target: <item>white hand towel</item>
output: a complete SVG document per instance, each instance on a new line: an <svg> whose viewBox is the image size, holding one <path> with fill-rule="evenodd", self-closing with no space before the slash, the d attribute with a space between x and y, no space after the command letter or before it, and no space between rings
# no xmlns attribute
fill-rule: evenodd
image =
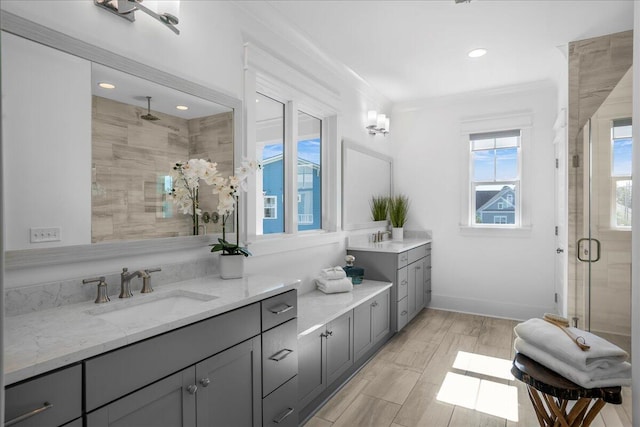
<svg viewBox="0 0 640 427"><path fill-rule="evenodd" d="M347 277L340 279L329 280L321 278L316 278L316 284L318 289L323 292L329 294L333 293L348 292L352 291L353 287L352 283Z"/></svg>
<svg viewBox="0 0 640 427"><path fill-rule="evenodd" d="M575 328L567 328L577 336L582 336L591 348L583 352L560 328L541 319L535 318L519 324L514 329L516 335L536 347L546 352L567 364L583 371L589 371L599 368L606 368L628 359L628 353L611 343L591 333Z"/></svg>
<svg viewBox="0 0 640 427"><path fill-rule="evenodd" d="M342 267L340 266L336 266L334 267L326 268L320 271L320 278L330 280L337 279L341 279L346 277L346 273Z"/></svg>
<svg viewBox="0 0 640 427"><path fill-rule="evenodd" d="M613 364L606 368L597 368L590 371L584 371L580 369L554 357L545 351L521 338L516 338L514 345L515 350L525 355L582 387L587 388L618 386L631 386L631 365L627 362L622 362Z"/></svg>

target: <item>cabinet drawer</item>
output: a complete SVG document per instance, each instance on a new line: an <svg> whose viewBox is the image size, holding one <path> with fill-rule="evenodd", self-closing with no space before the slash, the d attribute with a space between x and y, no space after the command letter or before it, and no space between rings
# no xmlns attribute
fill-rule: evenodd
<svg viewBox="0 0 640 427"><path fill-rule="evenodd" d="M154 337L85 361L85 387L86 410L90 411L94 409L208 357L233 346L260 333L260 303L254 304Z"/></svg>
<svg viewBox="0 0 640 427"><path fill-rule="evenodd" d="M399 269L407 265L408 263L408 252L403 252L397 255L397 268Z"/></svg>
<svg viewBox="0 0 640 427"><path fill-rule="evenodd" d="M11 386L6 389L5 406L5 423L27 414L35 414L15 424L16 427L36 426L41 427L61 425L82 415L82 371L80 364L71 367ZM38 409L48 408L39 412Z"/></svg>
<svg viewBox="0 0 640 427"><path fill-rule="evenodd" d="M297 290L292 290L287 292L267 299L261 302L262 331L265 331L294 318L297 317Z"/></svg>
<svg viewBox="0 0 640 427"><path fill-rule="evenodd" d="M297 374L298 368L297 324L297 319L293 319L285 323L262 334L262 362L263 384L263 396L266 396L285 382Z"/></svg>
<svg viewBox="0 0 640 427"><path fill-rule="evenodd" d="M423 245L416 248L414 248L408 251L408 263L410 264L420 259L425 257L427 254L427 245Z"/></svg>
<svg viewBox="0 0 640 427"><path fill-rule="evenodd" d="M405 267L397 271L397 296L396 300L399 301L407 297L408 293L408 267Z"/></svg>
<svg viewBox="0 0 640 427"><path fill-rule="evenodd" d="M263 427L274 426L283 427L294 427L298 425L298 397L297 376L288 381L283 385L268 396L263 399Z"/></svg>
<svg viewBox="0 0 640 427"><path fill-rule="evenodd" d="M397 314L397 327L398 331L402 329L408 322L409 317L408 308L408 297L396 303L398 304L397 309L398 307Z"/></svg>

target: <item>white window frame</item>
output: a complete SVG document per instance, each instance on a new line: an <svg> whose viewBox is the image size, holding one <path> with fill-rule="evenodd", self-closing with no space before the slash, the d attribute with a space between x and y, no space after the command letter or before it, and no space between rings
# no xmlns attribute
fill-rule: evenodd
<svg viewBox="0 0 640 427"><path fill-rule="evenodd" d="M321 230L298 231L297 210L297 162L285 162L285 174L284 207L285 229L284 233L265 234L257 235L256 218L257 213L256 184L255 180L250 182L246 213L244 224L246 231L246 241L251 247L254 255L275 253L316 246L320 244L341 242L344 237L340 229L340 153L338 125L338 115L340 100L338 91L305 74L299 69L283 62L257 44L248 43L246 47L244 90L245 96L245 109L246 137L244 141L243 156L255 157L256 150L255 133L255 93L259 92L268 97L285 104L285 158L297 159L297 115L300 111L322 120L321 187Z"/></svg>
<svg viewBox="0 0 640 427"><path fill-rule="evenodd" d="M264 201L263 208L264 210L269 209L273 211L273 215L268 217L264 216L263 215L263 219L278 219L277 200L277 195L266 195L264 196L263 197ZM273 203L267 204L267 199L273 200Z"/></svg>
<svg viewBox="0 0 640 427"><path fill-rule="evenodd" d="M528 198L531 193L530 186L532 181L529 179L531 158L528 154L532 143L533 114L529 111L518 111L498 115L463 118L460 124L461 137L460 142L460 157L462 165L461 170L461 184L460 219L459 228L462 235L500 235L504 234L523 235L529 235L531 231L531 211ZM470 145L471 135L482 133L506 131L520 129L519 168L519 182L516 189L515 202L520 204L516 218L516 225L475 224L475 200L471 178L472 157Z"/></svg>

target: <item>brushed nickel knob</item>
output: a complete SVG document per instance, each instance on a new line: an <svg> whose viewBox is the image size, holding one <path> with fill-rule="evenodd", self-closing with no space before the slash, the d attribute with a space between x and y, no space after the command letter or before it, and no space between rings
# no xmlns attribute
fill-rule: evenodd
<svg viewBox="0 0 640 427"><path fill-rule="evenodd" d="M195 394L197 390L197 386L195 385L190 385L187 387L187 391L191 394Z"/></svg>
<svg viewBox="0 0 640 427"><path fill-rule="evenodd" d="M199 381L202 386L206 388L210 383L211 382L209 378L203 378L199 380Z"/></svg>

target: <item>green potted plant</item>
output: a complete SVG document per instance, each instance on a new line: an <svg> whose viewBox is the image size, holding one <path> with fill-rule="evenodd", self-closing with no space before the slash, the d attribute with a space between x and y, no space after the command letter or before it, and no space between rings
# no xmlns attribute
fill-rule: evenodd
<svg viewBox="0 0 640 427"><path fill-rule="evenodd" d="M200 180L213 187L212 194L218 194L217 214L222 218L222 238L218 238L218 243L212 244L211 252L221 251L219 265L220 274L223 279L238 278L242 277L244 272L244 258L252 255L247 248L240 246L240 236L237 206L239 202L238 193L247 189L248 175L262 166L258 162L245 160L235 171L235 175L223 178L216 167L216 163L201 159L191 159L186 162L177 162L173 169L172 174L174 185L171 193L172 199L181 211L192 216L194 234L198 234L198 219L203 213L198 205L198 193L201 189ZM234 211L236 212L236 243L226 241L226 226Z"/></svg>
<svg viewBox="0 0 640 427"><path fill-rule="evenodd" d="M394 196L389 199L389 217L392 227L392 240L403 240L403 227L407 220L409 205L409 201L407 196L400 194L401 195Z"/></svg>
<svg viewBox="0 0 640 427"><path fill-rule="evenodd" d="M374 221L386 221L388 214L388 209L389 197L385 196L372 196L370 202L371 216Z"/></svg>

